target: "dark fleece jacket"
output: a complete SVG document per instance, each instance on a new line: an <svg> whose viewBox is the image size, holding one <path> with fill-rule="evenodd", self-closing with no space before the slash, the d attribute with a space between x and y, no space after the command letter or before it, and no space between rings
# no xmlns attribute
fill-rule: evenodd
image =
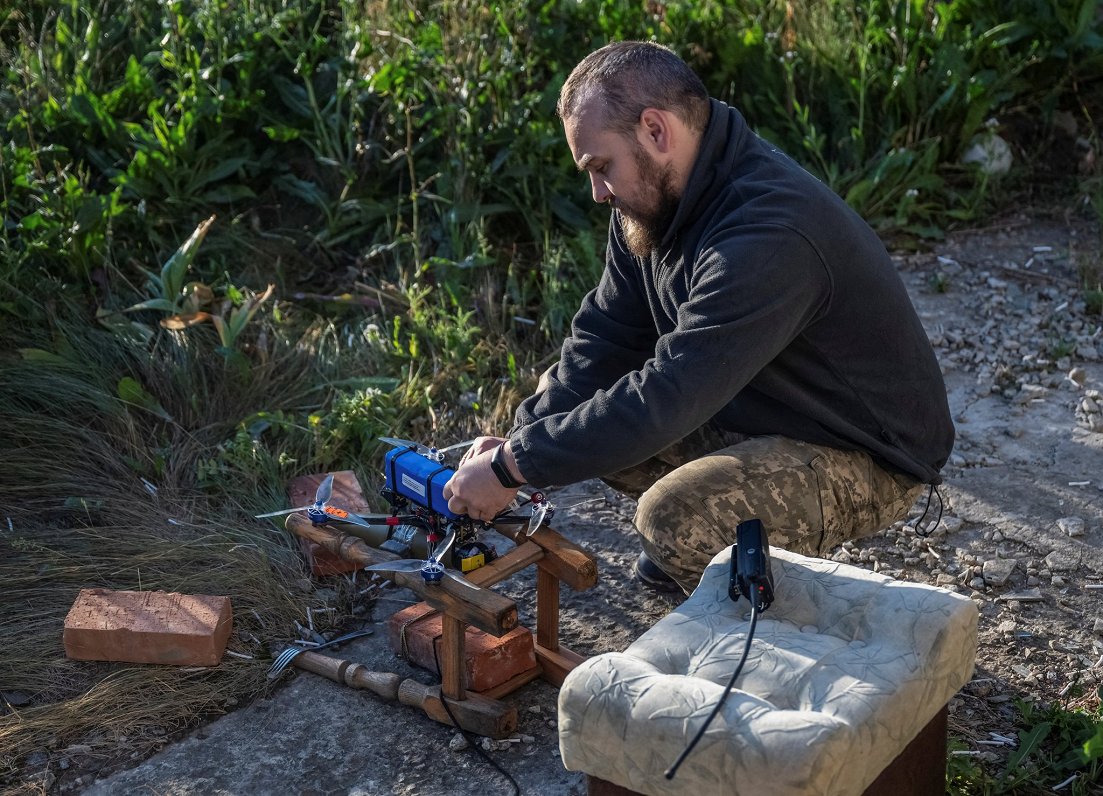
<svg viewBox="0 0 1103 796"><path fill-rule="evenodd" d="M671 226L649 260L632 256L626 249L616 212L611 220L606 267L598 285L583 301L546 389L521 403L510 436L519 469L534 486L564 484L612 473L643 461L713 418L726 429L750 435L779 435L839 448L865 450L883 466L935 484L952 447L954 436L942 375L926 335L883 244L869 226L831 190L753 133L737 110L712 99L710 121Z"/></svg>

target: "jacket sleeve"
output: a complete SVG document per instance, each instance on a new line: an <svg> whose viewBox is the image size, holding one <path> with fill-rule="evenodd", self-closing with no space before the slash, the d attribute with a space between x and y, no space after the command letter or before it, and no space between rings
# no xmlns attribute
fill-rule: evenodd
<svg viewBox="0 0 1103 796"><path fill-rule="evenodd" d="M641 462L704 424L728 403L826 307L830 299L830 280L818 252L803 236L786 226L760 223L703 243L694 260L682 266L691 270L688 299L678 308L676 329L658 338L647 358L609 383L596 379L585 381L593 394L573 396L572 402L538 404L543 412L511 436L518 467L534 485L564 484L609 474ZM589 361L574 349L575 367L581 369ZM638 346L632 350L637 364L641 353Z"/></svg>
<svg viewBox="0 0 1103 796"><path fill-rule="evenodd" d="M510 438L522 428L547 417L566 414L586 401L598 391L608 389L623 375L641 367L652 354L658 336L640 280L636 263L620 243L615 224L611 222L605 268L597 287L586 295L572 322L571 335L563 342L559 362L548 371L546 387L521 403L516 412L514 425L509 434Z"/></svg>

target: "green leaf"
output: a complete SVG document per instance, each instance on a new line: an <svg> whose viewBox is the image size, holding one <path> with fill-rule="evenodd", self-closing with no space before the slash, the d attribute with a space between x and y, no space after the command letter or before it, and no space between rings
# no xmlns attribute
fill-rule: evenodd
<svg viewBox="0 0 1103 796"><path fill-rule="evenodd" d="M1087 758L1087 762L1103 758L1103 721L1100 721L1095 728L1095 734L1084 743L1082 748L1084 754Z"/></svg>
<svg viewBox="0 0 1103 796"><path fill-rule="evenodd" d="M175 312L177 308L173 302L163 298L157 298L140 302L124 309L123 312L129 312L147 310L159 310L167 312Z"/></svg>
<svg viewBox="0 0 1103 796"><path fill-rule="evenodd" d="M67 496L63 502L64 508L74 508L83 510L98 509L102 509L105 505L105 501L101 499Z"/></svg>
<svg viewBox="0 0 1103 796"><path fill-rule="evenodd" d="M327 198L324 192L314 182L300 179L290 174L285 174L273 181L274 186L299 198L316 207L327 208Z"/></svg>
<svg viewBox="0 0 1103 796"><path fill-rule="evenodd" d="M203 200L219 204L225 204L252 198L256 196L255 192L245 185L238 184L220 186L203 194Z"/></svg>
<svg viewBox="0 0 1103 796"><path fill-rule="evenodd" d="M204 174L198 184L205 185L223 179L232 175L239 171L243 165L249 162L249 159L245 157L233 157L224 160L212 169Z"/></svg>
<svg viewBox="0 0 1103 796"><path fill-rule="evenodd" d="M579 207L568 199L560 195L554 195L549 202L553 214L567 225L579 229L588 229L592 226L589 219Z"/></svg>
<svg viewBox="0 0 1103 796"><path fill-rule="evenodd" d="M117 393L120 399L126 403L143 409L171 423L173 419L169 414L152 395L147 392L138 381L131 377L123 377L117 384Z"/></svg>
<svg viewBox="0 0 1103 796"><path fill-rule="evenodd" d="M309 97L303 85L297 84L282 76L276 74L273 79L281 99L288 108L300 116L311 119L315 116L309 101Z"/></svg>
<svg viewBox="0 0 1103 796"><path fill-rule="evenodd" d="M1008 756L1007 771L1012 772L1019 768L1029 755L1038 749L1049 733L1052 728L1051 722L1041 722L1035 726L1028 732L1019 732L1019 747Z"/></svg>
<svg viewBox="0 0 1103 796"><path fill-rule="evenodd" d="M266 135L272 140L278 142L285 143L299 138L301 133L298 129L284 125L270 125L262 128Z"/></svg>
<svg viewBox="0 0 1103 796"><path fill-rule="evenodd" d="M67 360L59 355L52 352L41 349L33 348L23 348L17 350L24 361L47 364L60 365L68 364Z"/></svg>
<svg viewBox="0 0 1103 796"><path fill-rule="evenodd" d="M198 225L191 235L171 257L164 264L161 274L161 281L163 288L163 298L175 302L180 298L184 283L184 277L194 258L199 247L216 217L212 215Z"/></svg>

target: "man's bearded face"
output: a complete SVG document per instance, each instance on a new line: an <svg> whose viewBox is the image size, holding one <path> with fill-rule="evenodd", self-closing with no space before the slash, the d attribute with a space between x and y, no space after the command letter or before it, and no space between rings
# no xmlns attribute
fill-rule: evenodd
<svg viewBox="0 0 1103 796"><path fill-rule="evenodd" d="M618 213L626 244L631 253L642 258L650 257L652 251L657 248L674 217L679 199L673 188L674 170L671 164L662 169L637 142L633 154L638 176L636 189L632 191L633 197L630 202L619 194L610 202Z"/></svg>

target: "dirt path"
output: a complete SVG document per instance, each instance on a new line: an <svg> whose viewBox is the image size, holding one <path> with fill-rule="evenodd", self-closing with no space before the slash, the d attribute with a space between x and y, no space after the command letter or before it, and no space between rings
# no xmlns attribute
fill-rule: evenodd
<svg viewBox="0 0 1103 796"><path fill-rule="evenodd" d="M1092 695L1103 674L1103 591L1087 587L1103 583L1103 418L1090 390L1103 392L1103 316L1087 315L1078 294L1076 252L1098 248L1097 232L1052 221L1014 219L986 230L959 235L929 254L899 256L897 262L944 367L959 439L941 491L945 504L942 525L928 541L901 527L835 551L835 557L903 578L946 586L973 598L982 611L976 678L951 702L951 731L967 739L971 753L996 759L1010 750L990 733L1014 738L1011 703L1015 697L1051 700L1075 694L1074 678ZM383 705L374 697L298 673L272 695L199 729L136 767L97 781L77 767L57 782L57 790L99 794L458 794L511 793L510 785L471 750L454 750L456 733L409 708ZM633 504L594 481L560 492L561 505L594 493L606 499L557 517L556 528L589 548L599 558L601 583L589 593L563 593L563 642L585 655L624 648L677 603L639 589L628 574L639 549L630 530ZM559 764L554 689L536 682L510 697L521 715L517 740L493 746L489 754L517 780L523 793L559 796L583 793L582 779ZM333 654L433 683L433 677L407 666L387 648L381 623L404 603L388 600L374 604L370 619L376 633ZM531 569L504 590L518 600L522 622L532 627L533 576Z"/></svg>

